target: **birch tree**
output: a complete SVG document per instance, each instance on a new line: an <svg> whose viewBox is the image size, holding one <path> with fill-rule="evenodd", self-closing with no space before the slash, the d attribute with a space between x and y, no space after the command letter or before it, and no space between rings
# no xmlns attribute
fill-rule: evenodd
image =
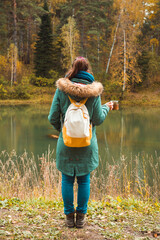
<svg viewBox="0 0 160 240"><path fill-rule="evenodd" d="M125 0L120 3L118 1L119 7L119 11L122 11L120 25L117 31L117 40L115 45L115 49L113 51L113 55L111 61L110 76L113 82L120 86L122 90L122 94L126 89L134 90L136 84L141 81L140 73L140 69L138 68L137 59L140 54L141 54L139 44L136 37L140 34L143 21L145 14L145 9L144 4L142 0L138 1Z"/></svg>
<svg viewBox="0 0 160 240"><path fill-rule="evenodd" d="M63 57L64 55L62 62L63 60L63 67L65 68L69 68L73 62L73 61L75 58L79 53L79 32L76 26L76 23L74 18L73 17L69 17L68 19L68 23L63 26L62 29L61 35L62 39L63 46L62 51Z"/></svg>
<svg viewBox="0 0 160 240"><path fill-rule="evenodd" d="M13 15L14 29L13 40L14 44L13 55L13 77L11 82L15 83L17 80L17 44L18 46L17 41L17 4L16 0L13 0Z"/></svg>

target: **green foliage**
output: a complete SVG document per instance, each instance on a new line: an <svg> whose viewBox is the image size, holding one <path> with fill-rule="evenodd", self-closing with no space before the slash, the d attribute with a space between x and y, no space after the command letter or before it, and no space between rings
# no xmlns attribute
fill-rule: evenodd
<svg viewBox="0 0 160 240"><path fill-rule="evenodd" d="M94 74L94 76L95 80L101 82L104 86L106 82L108 82L109 77L108 73L107 75L105 71L101 71L97 72L97 70Z"/></svg>
<svg viewBox="0 0 160 240"><path fill-rule="evenodd" d="M3 0L1 1L0 2L0 24L1 22L0 27L0 53L3 54L4 54L7 47L7 40L6 42L7 38L6 39L7 35L6 37L7 20L7 16L6 11L4 7L5 4L5 8L7 4L8 6L8 3L4 2L4 0Z"/></svg>
<svg viewBox="0 0 160 240"><path fill-rule="evenodd" d="M149 55L149 59L150 57L149 64L149 70L150 76L154 76L159 74L160 72L160 56L159 56L154 52L150 52L148 53Z"/></svg>
<svg viewBox="0 0 160 240"><path fill-rule="evenodd" d="M121 95L122 89L121 91L121 86L118 81L115 81L107 80L105 84L104 90L106 95L107 99L112 100L116 100L121 99Z"/></svg>
<svg viewBox="0 0 160 240"><path fill-rule="evenodd" d="M12 94L12 98L15 99L30 99L30 95L28 91L29 89L27 86L21 83L22 84L18 84L18 85L14 87L14 90Z"/></svg>
<svg viewBox="0 0 160 240"><path fill-rule="evenodd" d="M33 55L31 47L35 40L35 37L31 37L32 33L33 35L37 34L36 29L39 24L40 20L39 15L45 12L44 11L43 9L37 1L27 0L16 0L16 4L17 4L16 8L17 28L17 36L19 51L19 59L24 63L28 65ZM1 0L0 3L0 53L5 55L6 54L8 50L8 46L13 42L13 33L14 29L13 18L13 1L5 0Z"/></svg>
<svg viewBox="0 0 160 240"><path fill-rule="evenodd" d="M104 87L104 91L105 97L106 97L108 101L109 100L119 99L121 95L121 86L119 82L118 83L118 79L117 81L113 81L111 78L111 76L104 71L100 71L102 72L98 72L94 74L95 80L100 82L102 83Z"/></svg>
<svg viewBox="0 0 160 240"><path fill-rule="evenodd" d="M108 50L109 45L108 40L110 36L111 31L111 27L113 23L113 1L111 0L107 1L103 0L98 1L94 0L90 0L86 2L85 0L80 1L79 0L69 1L60 6L60 13L61 11L60 20L60 28L65 24L67 24L67 19L74 14L75 19L77 28L80 34L80 45L79 43L80 51L80 55L88 57L94 70L97 70L99 66L101 66L106 60L106 54ZM103 70L102 66L99 70Z"/></svg>
<svg viewBox="0 0 160 240"><path fill-rule="evenodd" d="M30 99L30 90L31 90L29 86L29 83L27 78L23 78L21 82L22 83L16 84L15 84L11 87L12 86L8 86L8 81L6 85L6 81L2 80L4 79L2 78L1 77L0 82L3 82L1 83L0 84L0 99ZM5 83L4 85L3 83L4 81Z"/></svg>
<svg viewBox="0 0 160 240"><path fill-rule="evenodd" d="M143 51L141 57L140 55L137 61L141 71L142 79L142 84L140 84L141 86L144 82L148 87L151 83L152 85L152 78L160 73L160 56L157 55L155 51L153 52L147 51Z"/></svg>
<svg viewBox="0 0 160 240"><path fill-rule="evenodd" d="M50 76L53 78L38 77L37 77L34 75L33 74L30 78L30 83L36 86L41 87L50 87L54 86L55 82L58 78L58 73L52 70L51 72L50 70Z"/></svg>
<svg viewBox="0 0 160 240"><path fill-rule="evenodd" d="M149 71L149 56L147 52L145 51L143 51L141 57L140 55L137 61L140 68L141 69L142 81L145 81L147 79Z"/></svg>
<svg viewBox="0 0 160 240"><path fill-rule="evenodd" d="M13 99L30 99L30 91L29 82L28 78L23 78L21 82L22 83L16 84L12 87L10 89L11 93L10 91L10 97Z"/></svg>
<svg viewBox="0 0 160 240"><path fill-rule="evenodd" d="M4 85L2 86L8 85L8 83L5 79L4 76L0 76L0 84Z"/></svg>
<svg viewBox="0 0 160 240"><path fill-rule="evenodd" d="M0 99L6 99L7 95L7 91L1 83L0 85Z"/></svg>
<svg viewBox="0 0 160 240"><path fill-rule="evenodd" d="M138 64L141 70L142 78L142 82L141 86L150 86L155 83L154 82L154 77L159 76L160 72L160 46L159 41L160 43L160 37L159 33L160 29L160 2L158 1L153 1L151 5L148 6L148 16L145 20L143 25L141 29L141 33L138 37L139 44L140 44L142 49L141 54L141 55L138 59Z"/></svg>
<svg viewBox="0 0 160 240"><path fill-rule="evenodd" d="M111 79L111 78L110 74L106 74L106 72L104 71L100 71L102 72L98 72L94 74L95 80L101 82L103 84L104 88L104 94L106 99L109 100L117 100L121 98L121 85L119 81L117 80L119 79L115 80Z"/></svg>
<svg viewBox="0 0 160 240"><path fill-rule="evenodd" d="M67 38L61 35L62 27L66 25L69 17L74 19L77 31L80 37L73 51L76 54L71 54L73 59L75 55L81 55L87 57L91 63L95 75L106 87L107 91L120 91L114 82L116 78L117 82L123 79L123 68L124 64L123 57L123 47L120 50L120 41L123 45L123 37L118 30L117 35L117 40L113 52L117 57L112 56L109 72L118 73L113 76L108 84L108 78L102 76L106 66L113 39L118 17L123 4L121 1L107 0L87 0L66 0L50 1L48 11L47 1L16 0L17 5L16 9L17 29L18 54L17 69L17 82L20 83L23 76L27 74L30 75L33 70L33 62L36 77L47 78L50 80L42 79L34 80L36 86L51 86L53 81L51 70L62 73L63 67L67 68L66 57L68 62L72 61L69 47L67 48L64 42ZM146 6L147 14L143 19L144 25L138 24L137 18L137 14L131 14L131 12L126 12L127 20L126 31L130 30L126 35L127 47L127 75L126 84L131 89L148 86L159 82L158 78L160 69L160 33L160 1L149 1ZM13 45L13 37L14 28L13 19L13 7L8 0L0 0L0 53L1 57L0 75L4 76L4 81L0 78L0 84L2 84L1 91L1 97L6 98L10 92L6 87L10 85L10 78L11 78L13 54L9 46ZM120 28L125 28L123 22L124 13L123 12L120 24ZM138 11L138 19L143 18L143 11ZM122 61L120 62L118 56L121 51ZM17 86L17 95L21 96L20 91ZM135 39L133 44L132 33L134 33ZM28 65L26 71L24 71L24 65ZM114 63L117 65L117 71L115 70ZM117 44L119 51L115 52ZM5 88L9 93L3 93ZM134 26L134 32L130 29ZM140 69L140 78L139 77L139 67ZM136 2L132 1L135 6ZM142 78L142 82L138 81Z"/></svg>
<svg viewBox="0 0 160 240"><path fill-rule="evenodd" d="M33 76L32 78L31 76L31 84L32 84L39 87L53 86L54 82L54 81L55 80L51 79L40 77Z"/></svg>

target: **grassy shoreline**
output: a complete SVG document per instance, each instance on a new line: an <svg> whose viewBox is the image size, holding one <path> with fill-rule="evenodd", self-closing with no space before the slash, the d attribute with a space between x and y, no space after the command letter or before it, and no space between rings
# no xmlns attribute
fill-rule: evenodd
<svg viewBox="0 0 160 240"><path fill-rule="evenodd" d="M148 106L159 107L160 105L160 91L155 89L155 90L150 91L150 90L141 91L133 93L127 91L124 95L123 100L121 100L117 93L108 94L104 92L102 95L102 103L112 100L116 99L120 100L120 104L122 108L133 106L142 106L146 107ZM0 106L5 105L20 105L39 104L51 104L55 90L54 88L39 88L37 92L36 91L34 87L34 91L30 99L6 99L4 100L0 99Z"/></svg>
<svg viewBox="0 0 160 240"><path fill-rule="evenodd" d="M1 100L0 98L0 106L15 105L29 105L44 104L51 104L53 97L53 96L54 95L46 94L42 96L37 96L33 98L29 99L9 99Z"/></svg>

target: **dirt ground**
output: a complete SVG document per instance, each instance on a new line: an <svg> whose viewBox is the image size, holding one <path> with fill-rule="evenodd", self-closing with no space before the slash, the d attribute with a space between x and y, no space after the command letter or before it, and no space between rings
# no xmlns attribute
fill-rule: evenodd
<svg viewBox="0 0 160 240"><path fill-rule="evenodd" d="M89 204L89 208L86 219L87 223L83 229L71 228L67 228L65 224L65 217L63 213L63 208L61 203L52 203L36 202L36 204L27 203L18 203L8 206L3 203L3 208L1 205L0 214L0 240L9 239L40 239L81 240L99 240L103 239L110 240L118 239L125 240L139 240L160 239L160 216L159 205L156 207L146 205L141 208L134 209L134 206L128 208L128 206L124 207L120 205L115 205L115 203L110 203L92 202Z"/></svg>

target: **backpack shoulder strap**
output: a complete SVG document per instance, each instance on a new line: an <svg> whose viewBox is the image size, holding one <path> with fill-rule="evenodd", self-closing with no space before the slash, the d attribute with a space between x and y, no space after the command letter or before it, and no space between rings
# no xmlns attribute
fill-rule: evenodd
<svg viewBox="0 0 160 240"><path fill-rule="evenodd" d="M72 104L77 107L81 107L83 105L87 102L88 98L85 99L80 101L79 103L81 104L76 104L76 101L74 100L69 96L68 97L69 99Z"/></svg>

